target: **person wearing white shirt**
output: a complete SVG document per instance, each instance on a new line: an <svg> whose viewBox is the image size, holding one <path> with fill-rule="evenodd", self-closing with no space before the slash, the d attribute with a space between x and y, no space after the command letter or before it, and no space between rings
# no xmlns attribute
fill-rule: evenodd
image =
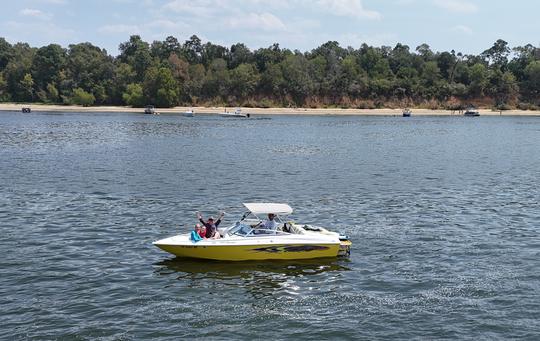
<svg viewBox="0 0 540 341"><path fill-rule="evenodd" d="M263 222L262 222L257 226L261 229L264 229L274 231L278 230L277 229L278 224L275 220L275 214L270 213L269 215L268 213L268 219Z"/></svg>

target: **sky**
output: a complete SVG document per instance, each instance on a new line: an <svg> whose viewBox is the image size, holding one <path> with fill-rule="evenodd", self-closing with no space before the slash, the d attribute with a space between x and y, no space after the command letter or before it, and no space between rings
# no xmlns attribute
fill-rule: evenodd
<svg viewBox="0 0 540 341"><path fill-rule="evenodd" d="M397 42L408 45L413 50L422 43L426 43L435 51L454 51L477 55L492 46L497 39L504 39L511 47L529 44L540 46L540 25L537 20L540 9L540 1L534 0L284 0L31 0L0 0L0 7L5 15L0 22L0 35L11 43L26 42L35 47L56 43L66 47L71 43L90 42L105 49L112 55L118 55L118 45L128 40L130 35L138 34L146 41L162 40L171 35L183 42L195 34L204 41L227 46L240 42L252 49L269 46L274 43L293 50L308 51L328 41L338 41L341 46L358 48L362 43L375 46L394 46Z"/></svg>

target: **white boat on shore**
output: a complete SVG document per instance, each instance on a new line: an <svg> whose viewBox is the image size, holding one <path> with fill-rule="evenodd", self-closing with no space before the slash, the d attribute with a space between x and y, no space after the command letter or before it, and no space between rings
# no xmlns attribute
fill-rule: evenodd
<svg viewBox="0 0 540 341"><path fill-rule="evenodd" d="M218 114L222 117L237 118L249 118L250 116L249 112L248 114L246 114L242 113L241 108L236 108L234 112L227 112L226 108L225 111L225 112Z"/></svg>
<svg viewBox="0 0 540 341"><path fill-rule="evenodd" d="M478 110L476 108L471 106L467 108L463 115L466 116L471 117L475 117L480 116L480 114Z"/></svg>
<svg viewBox="0 0 540 341"><path fill-rule="evenodd" d="M156 111L154 106L152 105L146 105L144 110L144 114L155 115L160 115L160 113Z"/></svg>
<svg viewBox="0 0 540 341"><path fill-rule="evenodd" d="M194 116L194 112L193 109L191 109L184 111L182 114L182 116L187 117L192 117Z"/></svg>
<svg viewBox="0 0 540 341"><path fill-rule="evenodd" d="M153 244L165 251L180 257L229 261L268 260L273 259L286 260L349 256L351 243L347 237L336 232L332 232L322 227L291 222L286 222L282 219L292 213L292 208L288 204L272 203L243 203L248 210L233 226L217 229L222 238L216 239L205 239L197 241L192 240L189 233L174 236L156 241ZM267 229L259 227L262 221L260 217L268 214L275 214L276 229Z"/></svg>
<svg viewBox="0 0 540 341"><path fill-rule="evenodd" d="M402 116L405 117L411 117L412 113L412 112L409 108L405 108L402 112Z"/></svg>

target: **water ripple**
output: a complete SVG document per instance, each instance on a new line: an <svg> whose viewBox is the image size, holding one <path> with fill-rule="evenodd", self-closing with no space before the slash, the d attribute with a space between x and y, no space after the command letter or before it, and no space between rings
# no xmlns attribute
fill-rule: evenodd
<svg viewBox="0 0 540 341"><path fill-rule="evenodd" d="M540 334L539 314L540 222L540 148L539 121L533 117L494 117L471 121L454 117L419 117L405 121L397 117L276 117L269 120L224 120L213 116L194 117L72 113L63 115L4 113L0 115L0 252L0 295L1 339L205 339L466 339L537 339ZM150 245L153 240L191 229L197 209L208 215L224 209L226 225L242 213L241 203L256 200L288 202L295 208L294 220L326 226L349 235L355 244L350 259L285 262L232 263L204 262L173 258Z"/></svg>

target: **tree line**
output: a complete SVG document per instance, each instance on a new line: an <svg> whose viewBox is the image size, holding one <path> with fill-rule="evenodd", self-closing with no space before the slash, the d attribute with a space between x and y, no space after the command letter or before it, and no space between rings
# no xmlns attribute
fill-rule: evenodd
<svg viewBox="0 0 540 341"><path fill-rule="evenodd" d="M479 55L470 55L454 52L435 52L425 43L412 50L406 45L374 47L363 44L358 49L341 47L338 42L330 41L308 52L282 48L277 44L253 50L240 43L227 47L208 42L203 44L195 34L183 43L171 35L163 41L145 42L137 34L119 45L120 54L116 57L108 54L106 50L87 42L69 45L67 49L55 43L37 48L25 43L11 44L0 37L0 101L92 105L128 105L136 107L152 104L162 108L180 105L269 107L273 106L367 108L417 106L432 108L458 109L468 104L505 108L536 109L540 106L540 48L530 44L512 48L503 40L499 40Z"/></svg>

